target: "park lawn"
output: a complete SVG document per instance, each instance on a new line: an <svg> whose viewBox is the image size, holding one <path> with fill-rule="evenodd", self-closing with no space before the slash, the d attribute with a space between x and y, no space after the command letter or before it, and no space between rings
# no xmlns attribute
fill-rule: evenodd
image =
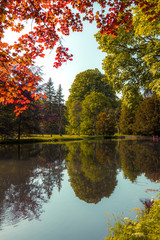
<svg viewBox="0 0 160 240"><path fill-rule="evenodd" d="M80 135L61 135L63 136L57 135L52 135L52 136L48 134L43 134L45 135L39 134L34 134L30 135L26 135L28 136L23 135L21 136L20 143L24 143L41 142L59 142L72 141L79 140L77 141L82 140L99 139L104 139L104 137L102 136L98 136ZM0 143L15 143L19 142L17 138L10 138L12 137L5 139L0 138Z"/></svg>

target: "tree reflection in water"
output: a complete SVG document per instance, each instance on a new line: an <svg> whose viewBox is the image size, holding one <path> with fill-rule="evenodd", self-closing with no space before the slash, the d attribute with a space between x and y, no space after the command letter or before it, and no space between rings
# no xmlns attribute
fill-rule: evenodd
<svg viewBox="0 0 160 240"><path fill-rule="evenodd" d="M58 190L60 191L63 178L63 170L66 168L64 160L65 156L65 152L61 150L63 145L41 145L38 144L34 145L25 145L21 146L15 145L9 146L1 145L0 148L0 224L1 226L7 222L7 224L15 224L22 219L26 219L30 220L34 219L38 219L42 211L42 207L45 202L51 197L54 186L57 186Z"/></svg>
<svg viewBox="0 0 160 240"><path fill-rule="evenodd" d="M152 181L160 180L160 142L144 141L96 141L82 142L74 142L63 145L48 144L16 145L0 145L0 225L2 229L4 224L15 224L22 219L26 219L30 220L39 218L43 210L43 204L49 200L53 193L54 186L60 191L62 187L63 175L63 170L67 168L71 186L78 198L88 203L98 203L101 199L105 197L109 198L116 187L117 183L117 177L118 169L122 169L125 177L134 182L138 176L143 173Z"/></svg>
<svg viewBox="0 0 160 240"><path fill-rule="evenodd" d="M113 192L117 184L116 175L117 177L117 169L122 169L125 177L134 182L138 176L144 173L146 177L152 181L160 180L160 144L158 141L157 143L150 141L125 141L109 141L85 142L68 144L68 154L66 158L67 162L67 166L68 172L70 179L71 185L77 197L84 201L88 203L97 203L104 197L109 197Z"/></svg>
<svg viewBox="0 0 160 240"><path fill-rule="evenodd" d="M152 181L155 181L160 179L160 142L144 141L121 141L120 144L119 153L121 161L122 170L123 170L125 176L133 182L136 180L137 176L142 175L140 174L144 173L146 177Z"/></svg>
<svg viewBox="0 0 160 240"><path fill-rule="evenodd" d="M117 144L116 142L104 142L99 141L95 142L87 142L89 143L84 142L78 143L68 144L68 154L66 158L67 162L67 166L68 172L70 179L71 185L77 197L81 199L88 203L97 203L104 197L109 197L114 190L117 184L116 176L117 174L118 161L116 158L116 153L115 149Z"/></svg>

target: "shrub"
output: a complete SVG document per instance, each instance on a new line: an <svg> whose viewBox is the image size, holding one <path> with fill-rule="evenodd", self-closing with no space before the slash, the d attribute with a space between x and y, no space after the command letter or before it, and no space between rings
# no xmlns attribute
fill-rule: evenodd
<svg viewBox="0 0 160 240"><path fill-rule="evenodd" d="M159 240L160 238L160 199L156 200L155 201L152 205L149 212L147 211L149 210L139 210L139 212L138 212L135 220L123 218L121 217L118 219L116 219L113 228L111 225L110 227L108 235L109 236L104 239L113 240L136 240L134 239L143 240Z"/></svg>

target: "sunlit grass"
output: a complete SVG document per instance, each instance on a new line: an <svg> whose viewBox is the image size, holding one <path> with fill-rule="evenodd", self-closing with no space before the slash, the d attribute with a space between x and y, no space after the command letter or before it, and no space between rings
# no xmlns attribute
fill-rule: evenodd
<svg viewBox="0 0 160 240"><path fill-rule="evenodd" d="M121 139L126 139L126 140L130 138L132 139L136 139L141 136L131 135L124 135L116 134L113 136L91 135L93 136L87 135L67 135L65 134L61 136L57 134L52 135L52 136L49 134L31 134L29 135L22 135L20 139L21 144L22 143L39 142L60 142L70 141L89 140L95 140L110 139L114 140ZM0 137L0 143L15 143L19 142L17 137L13 137L3 138Z"/></svg>
<svg viewBox="0 0 160 240"><path fill-rule="evenodd" d="M32 134L30 135L22 135L20 139L21 144L22 143L37 142L60 142L71 141L75 141L93 139L103 139L103 136L98 136L80 135L63 135L61 136L57 134L58 135L52 135L52 136L48 134ZM14 138L10 137L8 138L4 138L6 139L0 138L0 142L3 143L14 143L18 142L18 138Z"/></svg>

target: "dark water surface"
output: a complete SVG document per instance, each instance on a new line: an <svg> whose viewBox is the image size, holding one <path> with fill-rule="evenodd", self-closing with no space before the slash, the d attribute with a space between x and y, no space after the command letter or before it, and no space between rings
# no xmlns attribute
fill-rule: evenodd
<svg viewBox="0 0 160 240"><path fill-rule="evenodd" d="M156 195L156 190L160 190L160 143L149 141L122 141L72 142L60 145L56 144L8 145L0 145L0 240L26 240L30 239L35 240L103 240L107 235L108 229L106 223L108 220L107 212L116 214L124 212L125 217L137 215L130 209L142 206L140 199L150 198Z"/></svg>

